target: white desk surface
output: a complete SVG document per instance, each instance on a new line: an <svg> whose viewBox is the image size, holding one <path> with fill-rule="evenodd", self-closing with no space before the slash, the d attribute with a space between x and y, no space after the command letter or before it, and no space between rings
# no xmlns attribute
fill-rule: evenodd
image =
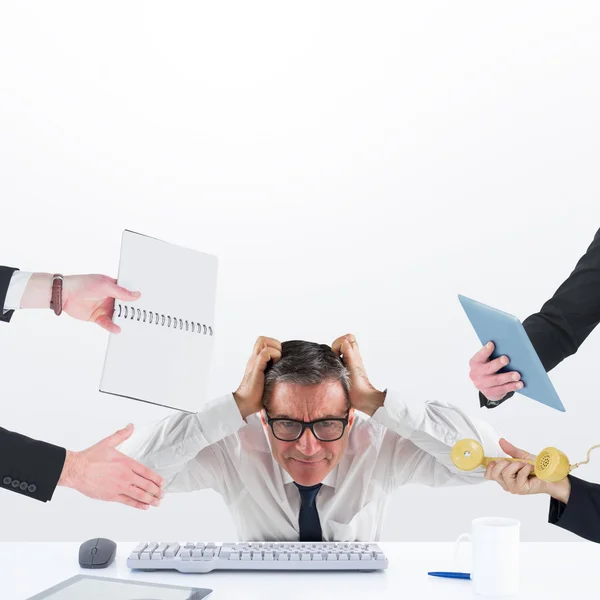
<svg viewBox="0 0 600 600"><path fill-rule="evenodd" d="M177 585L212 588L211 600L242 598L246 600L307 600L331 600L336 598L370 600L374 598L455 600L474 597L471 581L431 578L426 571L468 569L470 544L462 544L461 563L453 564L453 543L379 543L391 562L387 571L370 573L216 572L202 575L182 574L175 572L138 572L129 570L125 565L126 558L136 542L118 544L117 556L109 568L94 570L81 569L78 564L78 543L12 543L2 542L0 546L0 597L4 600L24 600L76 574L140 580ZM600 561L600 544L575 542L571 543L521 543L521 590L515 598L531 600L563 600L570 597L580 600L598 597L598 572Z"/></svg>

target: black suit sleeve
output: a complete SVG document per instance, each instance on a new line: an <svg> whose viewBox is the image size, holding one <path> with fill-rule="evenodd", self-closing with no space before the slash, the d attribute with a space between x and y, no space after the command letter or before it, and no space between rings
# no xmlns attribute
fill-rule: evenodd
<svg viewBox="0 0 600 600"><path fill-rule="evenodd" d="M0 487L12 491L46 502L51 499L61 474L66 456L66 450L48 443L37 441L22 435L0 428ZM0 266L0 321L9 322L14 311L4 313L3 309L8 288L13 274L17 269L4 266Z"/></svg>
<svg viewBox="0 0 600 600"><path fill-rule="evenodd" d="M50 500L58 483L63 468L66 455L65 449L45 442L34 440L25 436L0 428L0 487L12 491L46 502Z"/></svg>
<svg viewBox="0 0 600 600"><path fill-rule="evenodd" d="M525 329L546 370L550 371L567 357L575 353L600 321L600 230L599 230L584 256L580 258L574 270L548 301L544 304L539 312L528 317L523 323ZM490 401L480 392L480 404L492 409L511 397L513 393L508 394L501 401Z"/></svg>
<svg viewBox="0 0 600 600"><path fill-rule="evenodd" d="M551 498L549 513L549 523L553 524L572 532L579 536L594 542L600 542L600 485L581 480L572 476L568 476L572 487L567 505Z"/></svg>
<svg viewBox="0 0 600 600"><path fill-rule="evenodd" d="M13 273L19 269L4 266L0 266L0 321L9 322L14 312L13 310L4 313L4 306L7 292Z"/></svg>

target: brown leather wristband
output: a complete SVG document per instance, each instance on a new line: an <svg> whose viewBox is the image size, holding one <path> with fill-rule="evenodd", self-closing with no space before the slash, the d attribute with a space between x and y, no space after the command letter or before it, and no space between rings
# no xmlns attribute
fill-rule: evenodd
<svg viewBox="0 0 600 600"><path fill-rule="evenodd" d="M63 276L59 274L54 274L52 281L52 292L51 296L50 307L58 317L62 313L63 303L62 297L63 285Z"/></svg>

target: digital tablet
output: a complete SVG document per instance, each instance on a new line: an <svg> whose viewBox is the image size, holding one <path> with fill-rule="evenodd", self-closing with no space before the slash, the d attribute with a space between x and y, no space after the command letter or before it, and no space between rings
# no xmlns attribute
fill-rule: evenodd
<svg viewBox="0 0 600 600"><path fill-rule="evenodd" d="M509 363L498 372L506 372L515 371L519 372L524 386L516 392L542 403L564 413L565 409L520 320L515 316L504 312L459 294L459 300L471 323L482 345L493 342L496 347L490 359L497 358L505 354L509 359Z"/></svg>
<svg viewBox="0 0 600 600"><path fill-rule="evenodd" d="M187 586L177 586L129 580L114 579L84 575L77 575L55 586L28 599L29 600L146 600L201 600L209 595L213 591L209 589L194 588Z"/></svg>

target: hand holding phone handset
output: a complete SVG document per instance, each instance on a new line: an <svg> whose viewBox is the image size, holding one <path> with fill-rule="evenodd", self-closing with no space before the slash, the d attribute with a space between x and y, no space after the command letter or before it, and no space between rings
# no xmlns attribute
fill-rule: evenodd
<svg viewBox="0 0 600 600"><path fill-rule="evenodd" d="M547 447L538 454L535 461L505 457L485 457L483 447L478 441L471 439L462 439L454 445L451 452L451 458L454 465L458 468L465 471L471 471L481 466L486 467L490 462L503 460L526 463L534 465L534 474L538 479L551 482L561 481L574 469L589 462L591 451L598 448L600 444L591 447L588 451L586 460L570 465L567 456L557 448Z"/></svg>

